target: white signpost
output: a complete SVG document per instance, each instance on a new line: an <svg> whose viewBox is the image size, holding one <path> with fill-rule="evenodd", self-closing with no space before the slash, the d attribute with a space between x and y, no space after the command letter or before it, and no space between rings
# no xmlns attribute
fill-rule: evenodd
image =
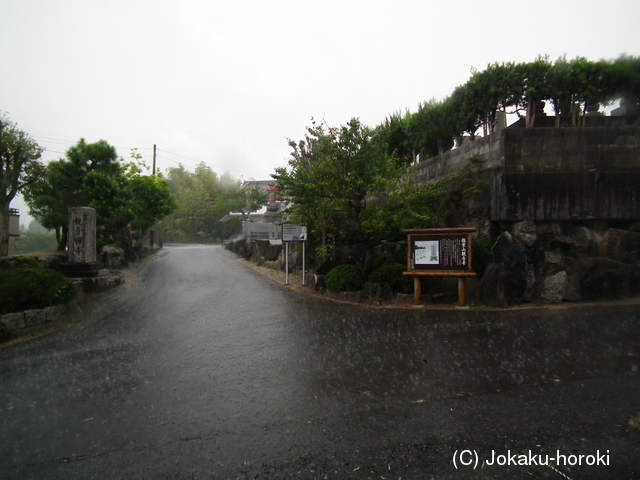
<svg viewBox="0 0 640 480"><path fill-rule="evenodd" d="M284 223L282 226L282 241L285 245L285 285L289 285L289 281L288 277L289 271L288 265L289 251L289 242L302 242L303 248L302 280L302 286L306 285L305 265L306 255L306 243L308 236L307 227L305 224L289 223Z"/></svg>

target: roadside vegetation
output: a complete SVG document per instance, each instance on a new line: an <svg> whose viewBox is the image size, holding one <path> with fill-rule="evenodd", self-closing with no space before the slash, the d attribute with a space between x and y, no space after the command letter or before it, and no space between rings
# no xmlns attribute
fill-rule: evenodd
<svg viewBox="0 0 640 480"><path fill-rule="evenodd" d="M131 228L134 239L140 242L151 227L158 221L175 210L177 205L166 181L159 174L142 175L148 169L135 149L131 153L129 159L119 158L116 149L103 140L93 143L80 139L77 144L69 148L63 158L48 164L41 175L23 191L25 200L29 206L29 212L42 226L55 232L58 250L63 250L67 247L68 227L68 210L72 207L87 206L96 209L97 237L98 249L105 245L116 243L123 229Z"/></svg>
<svg viewBox="0 0 640 480"><path fill-rule="evenodd" d="M475 179L475 170L483 160L476 155L464 169L436 183L421 188L413 183L409 167L418 157L428 158L442 153L461 143L464 137L471 139L494 132L499 112L519 115L526 129L533 127L539 110L545 101L552 106L556 116L555 126L585 127L587 112L620 99L632 104L640 102L640 58L622 56L615 60L590 61L582 57L569 60L563 57L552 62L545 56L528 63L493 63L483 71L473 70L470 79L442 100L433 99L420 104L416 112L396 113L374 128L363 125L356 117L338 127L313 120L302 140L288 142L293 151L287 167L277 168L272 176L277 182L278 195L292 202L287 221L307 223L311 234L311 259L317 266L317 273L327 274L327 288L334 291L357 290L365 281L390 283L395 292L410 291L407 278L401 279L404 266L389 259L376 267L376 250L385 243L404 240L403 229L454 226L467 200L483 191L485 185ZM476 239L472 246L480 274L490 260L490 244Z"/></svg>
<svg viewBox="0 0 640 480"><path fill-rule="evenodd" d="M495 129L499 111L515 114L523 119L526 128L533 127L541 102L546 102L553 108L556 127L565 126L582 127L586 125L586 114L591 110L621 99L632 104L640 104L640 57L622 56L614 60L591 61L581 56L571 60L562 57L551 63L548 57L542 56L533 61L521 63L507 62L490 64L483 70L472 69L472 75L466 83L455 88L449 96L443 99L433 99L419 104L416 112L396 113L388 117L380 126L382 134L390 152L394 152L406 163L413 161L418 153L427 158L440 154L461 142L465 135L473 139L480 134L487 135Z"/></svg>
<svg viewBox="0 0 640 480"><path fill-rule="evenodd" d="M66 303L75 297L75 287L70 279L53 270L41 267L37 261L28 257L17 257L10 260L5 258L0 265L0 315L32 309L37 309Z"/></svg>
<svg viewBox="0 0 640 480"><path fill-rule="evenodd" d="M170 192L176 198L177 208L157 225L158 233L165 241L191 243L195 242L218 243L233 229L234 221L220 223L221 219L230 212L252 211L258 209L266 202L267 194L259 189L242 189L242 179L236 179L227 173L219 176L205 163L200 163L192 173L182 165L167 170L166 179Z"/></svg>

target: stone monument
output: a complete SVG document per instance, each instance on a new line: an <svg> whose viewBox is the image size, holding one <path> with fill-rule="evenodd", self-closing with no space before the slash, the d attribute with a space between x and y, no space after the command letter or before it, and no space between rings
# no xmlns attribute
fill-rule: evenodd
<svg viewBox="0 0 640 480"><path fill-rule="evenodd" d="M69 263L74 264L92 264L96 263L96 214L95 209L88 207L74 207L69 209L68 226Z"/></svg>
<svg viewBox="0 0 640 480"><path fill-rule="evenodd" d="M84 290L90 292L102 290L108 286L108 270L104 269L102 263L96 261L96 210L89 207L74 207L69 209L68 238L68 263L61 264L61 272L68 277L82 279Z"/></svg>

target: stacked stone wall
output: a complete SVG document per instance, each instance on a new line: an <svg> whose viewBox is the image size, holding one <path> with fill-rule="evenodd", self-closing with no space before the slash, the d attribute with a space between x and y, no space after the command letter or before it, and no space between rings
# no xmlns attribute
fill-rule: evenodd
<svg viewBox="0 0 640 480"><path fill-rule="evenodd" d="M493 263L487 268L478 289L478 299L482 303L504 306L539 300L546 302L593 300L640 294L640 128L636 127L611 127L508 129L416 165L414 169L416 181L421 184L432 183L463 167L473 155L480 154L483 162L476 175L487 183L487 190L468 204L461 223L478 228L478 237L492 242Z"/></svg>

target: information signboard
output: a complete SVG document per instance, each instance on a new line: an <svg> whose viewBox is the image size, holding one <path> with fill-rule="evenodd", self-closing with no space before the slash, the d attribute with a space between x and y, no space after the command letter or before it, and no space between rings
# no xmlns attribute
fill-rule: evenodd
<svg viewBox="0 0 640 480"><path fill-rule="evenodd" d="M282 223L282 242L303 242L307 241L307 227L305 224L289 223Z"/></svg>
<svg viewBox="0 0 640 480"><path fill-rule="evenodd" d="M405 231L408 235L408 271L421 272L437 274L438 273L472 272L472 264L470 244L471 240L470 235L476 229L466 228L458 228L454 229L438 229Z"/></svg>
<svg viewBox="0 0 640 480"><path fill-rule="evenodd" d="M466 306L466 278L476 276L472 269L471 240L471 234L475 232L475 228L462 227L447 229L421 229L403 230L407 235L407 270L404 275L414 276L414 303L420 304L422 292L421 277L429 276L458 277L458 302L460 306Z"/></svg>

